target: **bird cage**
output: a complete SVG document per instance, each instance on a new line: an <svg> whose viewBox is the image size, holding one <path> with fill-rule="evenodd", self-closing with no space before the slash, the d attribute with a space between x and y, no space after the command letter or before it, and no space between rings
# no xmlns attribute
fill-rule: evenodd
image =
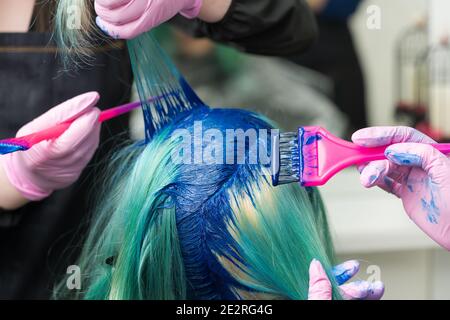
<svg viewBox="0 0 450 320"><path fill-rule="evenodd" d="M426 58L428 47L428 34L426 24L422 21L417 23L411 28L404 32L400 38L397 45L396 70L397 86L396 95L396 118L399 124L415 127L424 121L426 109L428 104L428 66Z"/></svg>
<svg viewBox="0 0 450 320"><path fill-rule="evenodd" d="M432 132L432 135L435 140L444 141L450 141L450 42L448 37L444 37L438 45L430 50L428 57L428 62L430 70L429 75L430 79L429 84L429 89L430 101L429 105L428 118Z"/></svg>

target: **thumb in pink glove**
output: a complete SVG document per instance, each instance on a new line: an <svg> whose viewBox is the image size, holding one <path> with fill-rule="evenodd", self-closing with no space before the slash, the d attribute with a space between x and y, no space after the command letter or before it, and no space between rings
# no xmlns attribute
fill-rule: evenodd
<svg viewBox="0 0 450 320"><path fill-rule="evenodd" d="M100 97L97 92L91 92L76 97L55 107L20 129L16 136L22 136L39 131L69 120L76 119L67 130L58 139L51 141L44 141L36 145L26 152L18 152L4 156L1 160L9 181L27 200L38 201L49 196L53 191L67 187L76 181L84 168L92 158L99 144L100 126L98 119L100 111L94 107Z"/></svg>
<svg viewBox="0 0 450 320"><path fill-rule="evenodd" d="M95 0L95 10L97 14L96 23L105 33L114 38L131 39L169 20L179 13L188 18L194 18L198 16L202 6L203 0Z"/></svg>
<svg viewBox="0 0 450 320"><path fill-rule="evenodd" d="M357 144L369 147L373 147L396 143L386 149L385 153L388 160L376 161L360 167L362 184L366 187L378 186L388 192L392 193L401 199L406 212L411 219L431 238L446 249L450 251L450 160L443 154L428 144L435 143L432 139L414 129L405 127L374 127L360 130L353 135L352 140Z"/></svg>
<svg viewBox="0 0 450 320"><path fill-rule="evenodd" d="M308 300L332 300L332 286L330 281L322 265L318 260L314 259L310 264L309 273L310 278L309 283Z"/></svg>

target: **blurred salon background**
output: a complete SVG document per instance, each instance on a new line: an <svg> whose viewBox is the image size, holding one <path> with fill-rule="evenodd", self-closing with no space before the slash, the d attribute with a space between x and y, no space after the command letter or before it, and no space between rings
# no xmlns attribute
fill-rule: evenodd
<svg viewBox="0 0 450 320"><path fill-rule="evenodd" d="M450 136L450 83L450 50L448 34L450 30L450 3L445 0L309 0L317 18L321 37L307 54L286 59L256 57L239 53L231 48L217 45L207 40L193 39L179 31L165 27L159 29L159 39L175 60L179 68L202 98L212 106L230 106L248 108L265 114L278 122L284 130L294 130L301 125L322 125L335 134L348 139L354 130L371 125L406 125L416 127L440 141L447 141ZM341 260L356 259L362 261L361 279L381 279L386 285L385 299L450 299L450 275L448 271L450 255L439 247L416 227L404 213L401 202L393 196L387 196L378 189L366 190L360 185L357 170L352 168L341 173L321 189L328 209L338 255ZM136 113L132 118L133 137L139 137L143 131L140 114Z"/></svg>

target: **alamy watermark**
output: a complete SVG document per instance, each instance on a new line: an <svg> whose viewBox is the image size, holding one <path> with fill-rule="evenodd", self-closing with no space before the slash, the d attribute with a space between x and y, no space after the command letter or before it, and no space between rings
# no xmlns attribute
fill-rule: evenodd
<svg viewBox="0 0 450 320"><path fill-rule="evenodd" d="M275 165L274 156L278 155L278 149L273 146L273 141L276 141L279 136L279 129L256 129L252 128L248 129L226 129L210 128L204 130L203 121L195 121L192 130L186 129L178 129L173 132L171 136L172 141L176 141L176 145L171 154L171 159L175 164L192 165L258 165L266 167L270 167L274 170L278 169Z"/></svg>
<svg viewBox="0 0 450 320"><path fill-rule="evenodd" d="M376 5L371 5L367 7L366 12L367 15L366 26L369 30L381 30L382 24L382 11L380 7Z"/></svg>
<svg viewBox="0 0 450 320"><path fill-rule="evenodd" d="M374 282L381 281L381 267L377 265L369 265L366 270L366 274L368 275L367 281L372 283Z"/></svg>
<svg viewBox="0 0 450 320"><path fill-rule="evenodd" d="M70 290L81 290L81 270L79 266L75 265L70 265L67 269L66 273L68 276L66 282L66 287Z"/></svg>
<svg viewBox="0 0 450 320"><path fill-rule="evenodd" d="M77 5L72 5L67 8L67 12L66 27L70 30L80 30L82 27L82 13L81 8Z"/></svg>

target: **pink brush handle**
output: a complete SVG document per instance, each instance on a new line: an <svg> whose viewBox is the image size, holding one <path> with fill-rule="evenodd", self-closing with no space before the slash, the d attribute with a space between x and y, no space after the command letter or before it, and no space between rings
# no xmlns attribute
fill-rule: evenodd
<svg viewBox="0 0 450 320"><path fill-rule="evenodd" d="M349 165L356 165L379 160L386 160L385 150L390 146L384 146L382 147L368 148L360 147L357 155L353 159L353 163L349 163ZM439 144L433 144L431 145L442 153L447 155L450 154L450 143L443 143Z"/></svg>
<svg viewBox="0 0 450 320"><path fill-rule="evenodd" d="M431 145L442 153L446 155L449 155L450 153L450 143L442 143L438 144L433 144Z"/></svg>
<svg viewBox="0 0 450 320"><path fill-rule="evenodd" d="M134 102L123 105L103 111L100 115L99 118L99 122L102 123L109 120L117 117L121 115L129 112L134 109L141 106L141 101L136 101L138 102Z"/></svg>
<svg viewBox="0 0 450 320"><path fill-rule="evenodd" d="M55 139L62 135L70 126L75 120L75 119L68 121L44 130L19 138L18 139L26 141L30 147L43 141ZM126 104L103 111L100 115L98 122L102 123L111 119L115 118L141 106L141 101Z"/></svg>

